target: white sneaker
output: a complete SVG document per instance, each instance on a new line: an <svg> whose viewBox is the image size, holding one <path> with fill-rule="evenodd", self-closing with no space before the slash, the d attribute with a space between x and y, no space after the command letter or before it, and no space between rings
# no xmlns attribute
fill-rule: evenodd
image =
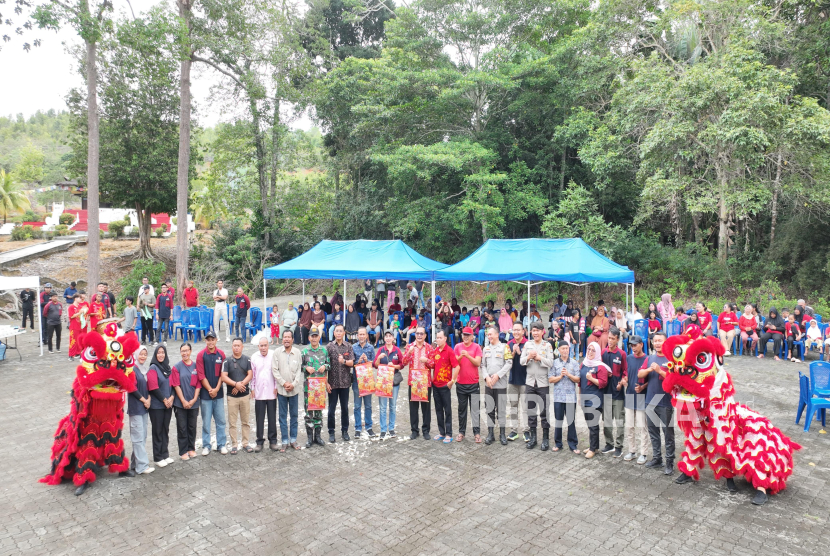
<svg viewBox="0 0 830 556"><path fill-rule="evenodd" d="M164 460L156 462L156 466L161 467L165 467L168 465L167 460Z"/></svg>
<svg viewBox="0 0 830 556"><path fill-rule="evenodd" d="M728 350L726 350L724 355L726 356L730 356L732 355L730 351Z"/></svg>
<svg viewBox="0 0 830 556"><path fill-rule="evenodd" d="M202 456L208 456L210 453L210 448L206 447L202 449Z"/></svg>
<svg viewBox="0 0 830 556"><path fill-rule="evenodd" d="M141 474L149 474L153 472L156 469L152 467L148 467L148 468L140 473Z"/></svg>
<svg viewBox="0 0 830 556"><path fill-rule="evenodd" d="M229 336L226 340L226 342L230 343L231 342L231 338Z"/></svg>
<svg viewBox="0 0 830 556"><path fill-rule="evenodd" d="M224 446L222 446L220 450L220 452L223 456L224 455L228 454L228 451L226 447Z"/></svg>
<svg viewBox="0 0 830 556"><path fill-rule="evenodd" d="M167 464L171 464L175 462L176 461L169 457L165 460Z"/></svg>
<svg viewBox="0 0 830 556"><path fill-rule="evenodd" d="M642 465L646 463L647 459L646 455L644 454L643 454L639 456L636 463Z"/></svg>

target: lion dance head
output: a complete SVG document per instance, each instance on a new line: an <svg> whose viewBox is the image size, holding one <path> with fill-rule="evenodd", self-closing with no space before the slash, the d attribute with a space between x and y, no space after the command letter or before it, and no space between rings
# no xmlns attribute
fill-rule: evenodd
<svg viewBox="0 0 830 556"><path fill-rule="evenodd" d="M679 399L708 398L716 376L723 368L723 359L725 351L720 341L713 337L703 337L698 327L691 327L684 334L672 336L666 339L663 345L662 352L668 360L666 364L667 374L663 382L663 388L668 394L676 389L676 394Z"/></svg>
<svg viewBox="0 0 830 556"><path fill-rule="evenodd" d="M135 390L134 360L133 356L140 344L134 332L116 337L118 330L114 322L101 322L95 331L83 334L78 338L83 351L80 357L81 361L76 370L79 384L88 389L94 398L120 398L124 392Z"/></svg>

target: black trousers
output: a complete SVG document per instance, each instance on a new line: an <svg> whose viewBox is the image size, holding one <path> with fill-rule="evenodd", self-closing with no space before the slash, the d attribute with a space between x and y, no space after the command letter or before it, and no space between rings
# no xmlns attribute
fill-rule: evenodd
<svg viewBox="0 0 830 556"><path fill-rule="evenodd" d="M49 324L51 325L47 325L47 343L49 351L52 351L53 347L52 337L54 332L56 339L56 349L60 351L61 335L62 324L53 325Z"/></svg>
<svg viewBox="0 0 830 556"><path fill-rule="evenodd" d="M794 342L796 342L797 341L794 335L788 335L786 339L787 349L788 353L792 356L790 357L794 357L796 356L795 352L793 348Z"/></svg>
<svg viewBox="0 0 830 556"><path fill-rule="evenodd" d="M339 401L340 406L341 420L341 432L348 432L349 424L349 416L348 409L350 388L332 388L329 398L328 413L328 428L329 434L334 434L335 430L335 424L336 408Z"/></svg>
<svg viewBox="0 0 830 556"><path fill-rule="evenodd" d="M578 444L578 440L575 423L575 418L576 402L557 402L553 401L555 422L554 441L555 446L561 449L563 447L562 440L562 433L563 425L567 424L567 439L568 445L571 450L577 449ZM596 441L598 447L599 439L599 429L597 425L597 436Z"/></svg>
<svg viewBox="0 0 830 556"><path fill-rule="evenodd" d="M422 426L421 430L425 438L429 437L431 423L430 406L430 402L411 401L411 387L409 387L409 405L411 432L418 435L419 418L418 411L421 411ZM427 398L431 400L433 387L428 387Z"/></svg>
<svg viewBox="0 0 830 556"><path fill-rule="evenodd" d="M452 436L453 433L452 428L451 391L449 387L445 386L443 387L432 387L432 393L439 433L442 436Z"/></svg>
<svg viewBox="0 0 830 556"><path fill-rule="evenodd" d="M172 408L157 409L151 408L148 411L150 417L152 434L153 458L153 462L158 462L169 458L169 427L173 412Z"/></svg>
<svg viewBox="0 0 830 556"><path fill-rule="evenodd" d="M537 416L541 421L541 426L544 430L550 428L547 415L548 397L550 388L548 384L544 386L526 386L526 412L528 416L528 425L531 429L537 427ZM531 411L531 404L533 404L533 408Z"/></svg>
<svg viewBox="0 0 830 556"><path fill-rule="evenodd" d="M774 356L778 356L780 352L783 340L783 334L776 333L764 332L760 337L759 349L762 353L766 353L767 343L771 338L774 342L773 347L773 352Z"/></svg>
<svg viewBox="0 0 830 556"><path fill-rule="evenodd" d="M176 416L177 436L179 455L183 455L191 451L195 451L195 443L197 431L197 418L199 414L199 407L187 409L174 406ZM154 430L154 451L155 453L155 427Z"/></svg>
<svg viewBox="0 0 830 556"><path fill-rule="evenodd" d="M262 446L264 443L264 421L267 413L268 425L268 439L270 444L278 444L276 415L277 399L271 400L255 400L256 434L256 444Z"/></svg>
<svg viewBox="0 0 830 556"><path fill-rule="evenodd" d="M660 433L662 429L665 446L666 464L673 464L675 457L674 432L674 427L672 423L672 419L674 410L672 407L654 406L650 406L646 412L647 427L652 446L652 458L662 461ZM656 415L656 419L651 415L652 411Z"/></svg>
<svg viewBox="0 0 830 556"><path fill-rule="evenodd" d="M41 342L46 345L47 337L47 326L46 321L45 319L41 317L40 321L41 327Z"/></svg>
<svg viewBox="0 0 830 556"><path fill-rule="evenodd" d="M474 435L480 434L480 387L478 383L473 384L456 384L456 392L458 403L459 432L462 436L466 434L468 406L470 410L472 422L472 429Z"/></svg>
<svg viewBox="0 0 830 556"><path fill-rule="evenodd" d="M506 427L506 413L507 393L507 389L495 389L485 386L485 407L488 419L487 427L495 427L498 418L498 427Z"/></svg>
<svg viewBox="0 0 830 556"><path fill-rule="evenodd" d="M141 339L144 344L148 339L152 343L154 340L153 319L141 317L142 335Z"/></svg>
<svg viewBox="0 0 830 556"><path fill-rule="evenodd" d="M33 305L22 305L22 321L21 328L25 330L27 319L27 315L29 320L31 330L34 330L34 320Z"/></svg>

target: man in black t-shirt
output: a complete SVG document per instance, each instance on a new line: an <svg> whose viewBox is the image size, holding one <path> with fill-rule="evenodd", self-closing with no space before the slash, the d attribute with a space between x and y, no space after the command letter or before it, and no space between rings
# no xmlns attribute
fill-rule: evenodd
<svg viewBox="0 0 830 556"><path fill-rule="evenodd" d="M231 443L231 454L236 455L238 450L237 435L237 417L241 418L242 438L242 449L249 453L253 451L249 444L250 436L250 426L249 422L250 410L250 393L248 389L248 385L252 379L253 375L250 359L242 353L243 347L243 339L236 337L232 343L232 356L226 360L222 373L222 381L226 383L226 390L228 410L228 420Z"/></svg>
<svg viewBox="0 0 830 556"><path fill-rule="evenodd" d="M34 291L27 287L20 293L22 317L21 329L25 329L28 315L28 317L31 330L34 330L34 302L37 294Z"/></svg>

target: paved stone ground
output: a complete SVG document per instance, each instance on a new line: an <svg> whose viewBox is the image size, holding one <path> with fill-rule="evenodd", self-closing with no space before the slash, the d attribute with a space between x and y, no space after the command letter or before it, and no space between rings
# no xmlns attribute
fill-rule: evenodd
<svg viewBox="0 0 830 556"><path fill-rule="evenodd" d="M24 361L19 363L14 353L0 365L0 421L4 450L0 451L0 554L311 554L362 553L419 554L628 554L785 555L828 554L830 501L825 485L830 478L830 438L815 425L808 435L793 423L798 391L797 373L808 366L734 357L726 360L741 399L768 416L803 447L788 489L760 509L749 504L752 490L740 480L741 493L732 496L707 473L698 485L678 486L658 472L602 455L590 461L567 452L527 451L520 442L486 447L469 442L448 444L422 440L352 441L298 452L200 456L133 479L104 474L83 497L74 497L72 485L46 486L36 480L48 471L51 438L59 419L66 414L74 368L63 355L37 357L34 334L22 338ZM397 432L408 437L408 410L403 394L399 400ZM580 446L587 444L587 430L579 424ZM175 423L171 424L171 454L175 454Z"/></svg>

